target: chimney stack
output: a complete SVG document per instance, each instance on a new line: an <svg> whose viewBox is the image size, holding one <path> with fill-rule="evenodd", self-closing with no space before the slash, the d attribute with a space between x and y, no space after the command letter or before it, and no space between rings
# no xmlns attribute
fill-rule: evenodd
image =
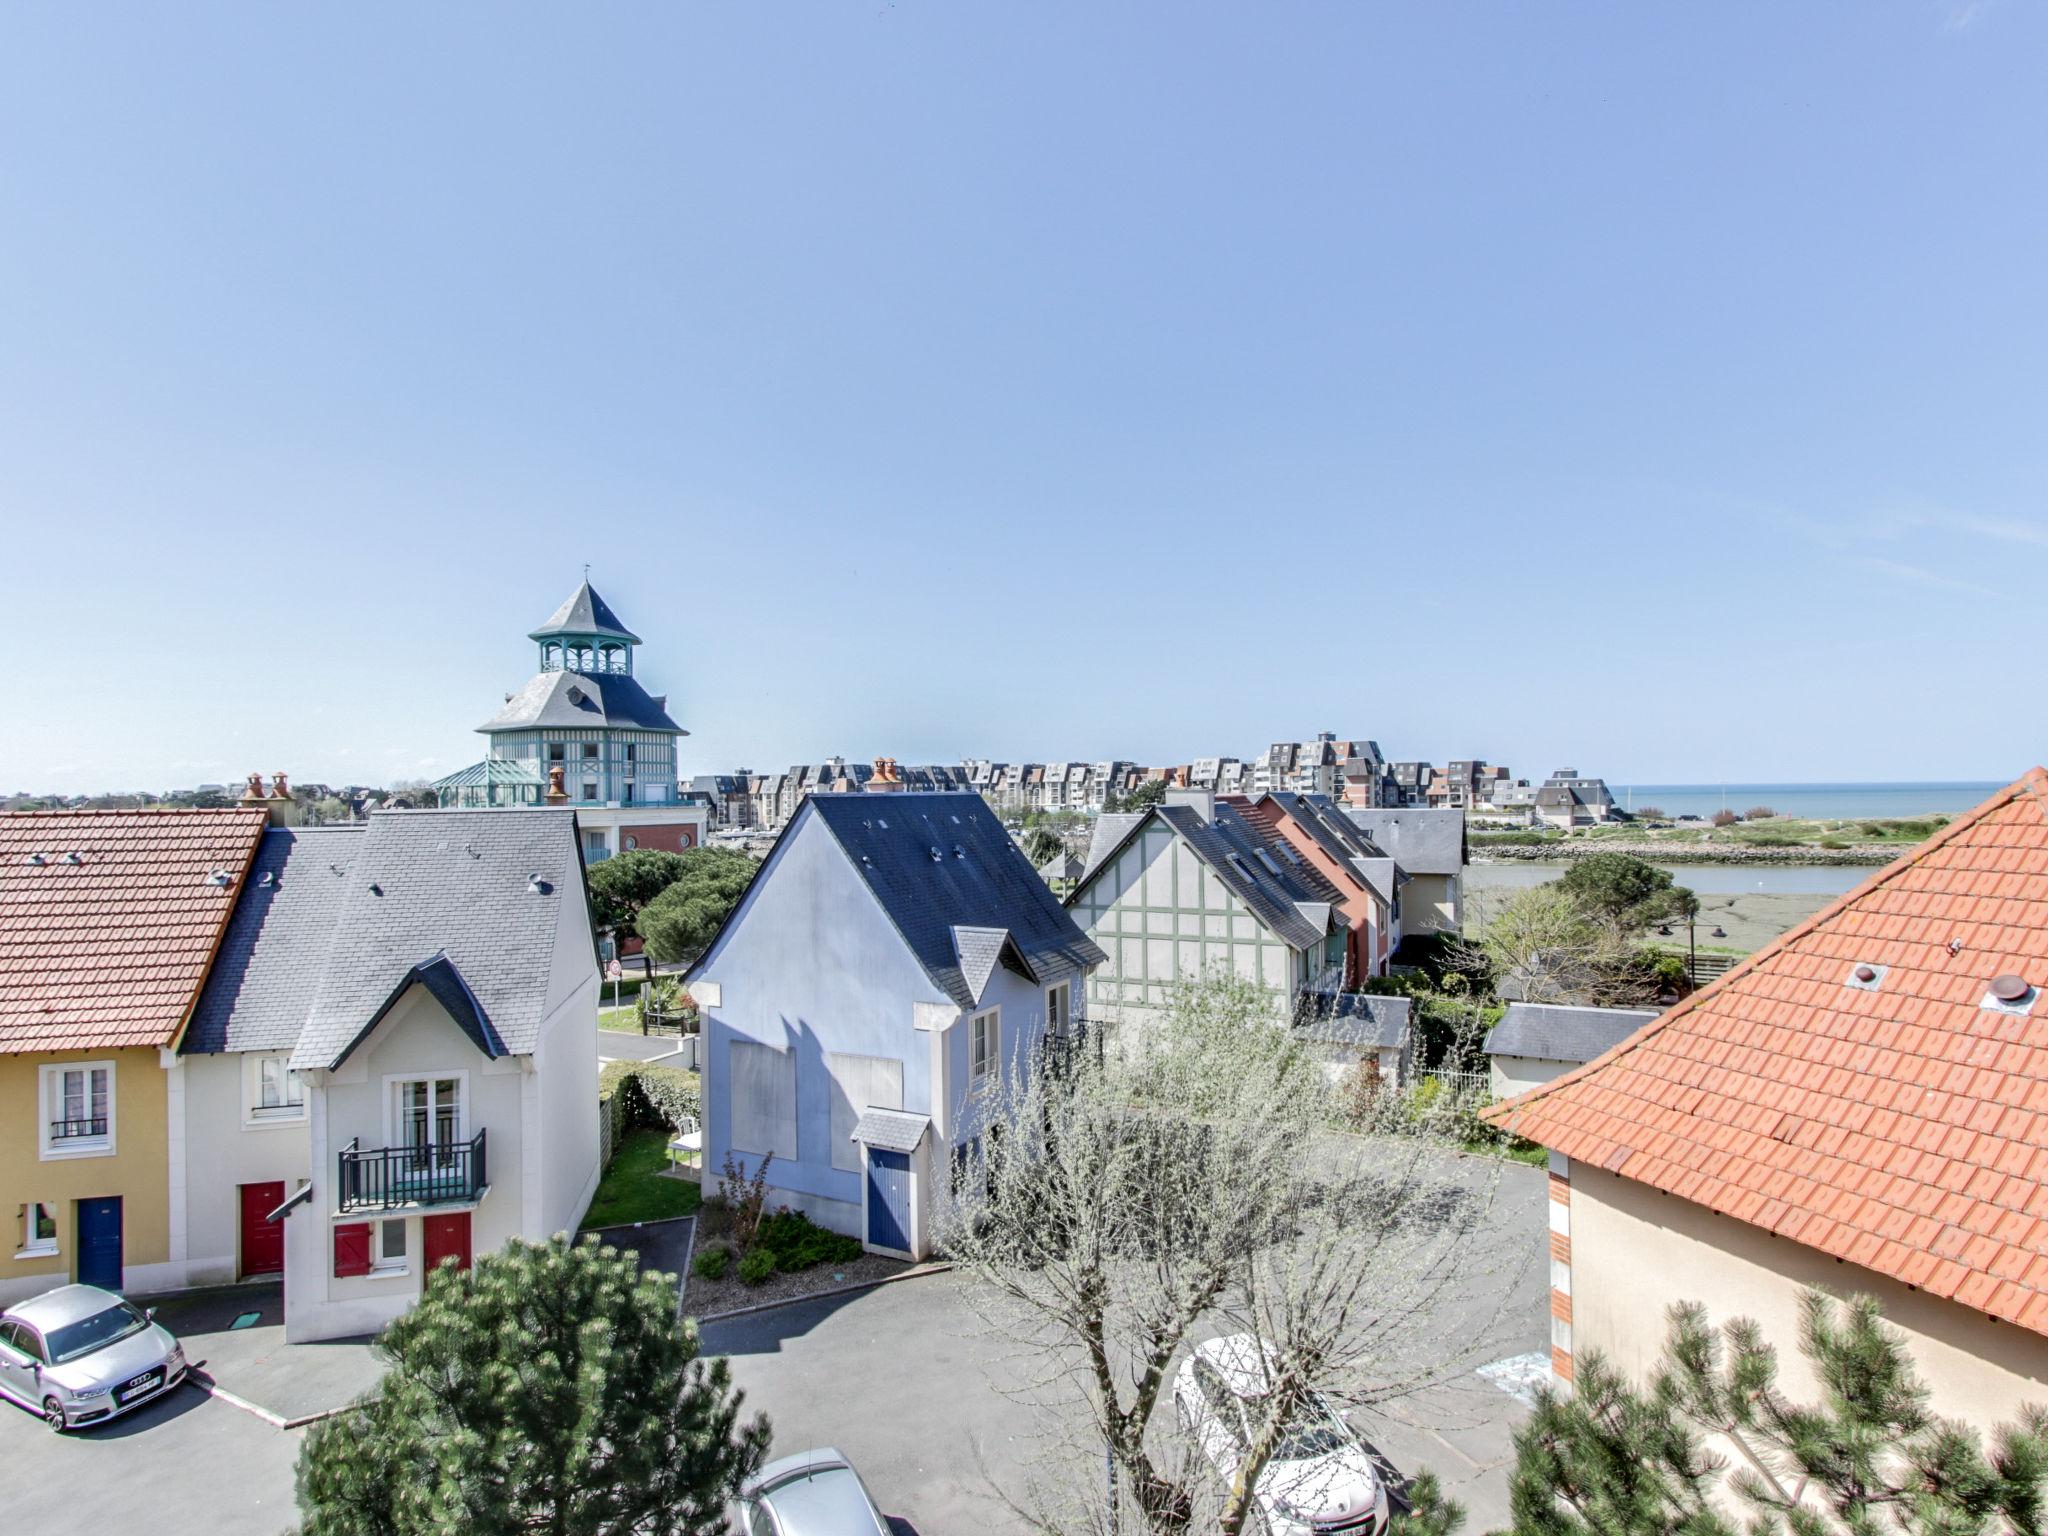
<svg viewBox="0 0 2048 1536"><path fill-rule="evenodd" d="M1195 809L1204 821L1213 821L1216 796L1212 790L1188 788L1169 788L1164 795L1164 804L1171 806L1185 806Z"/></svg>
<svg viewBox="0 0 2048 1536"><path fill-rule="evenodd" d="M262 775L258 773L249 774L245 790L238 803L242 807L266 810L269 826L280 827L297 825L301 819L295 802L291 795L285 773L275 773L269 793L265 792Z"/></svg>
<svg viewBox="0 0 2048 1536"><path fill-rule="evenodd" d="M549 773L548 786L545 796L545 803L551 806L559 806L567 804L570 798L564 784L564 767L560 763L550 766Z"/></svg>

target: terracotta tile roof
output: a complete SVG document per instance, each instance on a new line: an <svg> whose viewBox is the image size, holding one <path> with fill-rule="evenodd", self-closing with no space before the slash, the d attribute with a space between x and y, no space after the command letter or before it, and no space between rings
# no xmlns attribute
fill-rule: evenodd
<svg viewBox="0 0 2048 1536"><path fill-rule="evenodd" d="M1487 1112L1498 1124L1550 1148L2026 1328L2048 1335L2048 773L2039 768L1586 1066ZM2011 1012L1984 1006L1992 979L2004 973L2021 977L2035 989ZM1877 969L1874 986L1850 984L1862 965Z"/></svg>
<svg viewBox="0 0 2048 1536"><path fill-rule="evenodd" d="M208 971L268 818L262 809L0 813L0 1053L169 1044L181 1026ZM225 870L231 883L217 886L208 877Z"/></svg>

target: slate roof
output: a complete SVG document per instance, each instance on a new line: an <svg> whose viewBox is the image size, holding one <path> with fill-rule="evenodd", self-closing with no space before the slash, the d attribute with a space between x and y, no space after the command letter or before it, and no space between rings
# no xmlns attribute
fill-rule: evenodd
<svg viewBox="0 0 2048 1536"><path fill-rule="evenodd" d="M1485 1053L1579 1063L1587 1062L1624 1041L1635 1031L1658 1016L1656 1009L1626 1009L1515 1002L1509 1004L1500 1022L1486 1035Z"/></svg>
<svg viewBox="0 0 2048 1536"><path fill-rule="evenodd" d="M0 1053L170 1044L184 1024L231 918L236 894L268 821L265 810L231 808L0 813Z"/></svg>
<svg viewBox="0 0 2048 1536"><path fill-rule="evenodd" d="M849 1139L875 1149L903 1153L913 1153L931 1123L928 1116L895 1110L870 1108L863 1111Z"/></svg>
<svg viewBox="0 0 2048 1536"><path fill-rule="evenodd" d="M1305 1041L1373 1049L1405 1047L1409 1036L1412 1000L1406 997L1345 993L1317 999L1319 1006L1303 1020L1299 1032Z"/></svg>
<svg viewBox="0 0 2048 1536"><path fill-rule="evenodd" d="M927 793L904 792L887 795L812 796L804 802L826 825L935 984L966 1009L981 996L964 971L959 930L1001 930L1037 980L1101 964L1107 956L1074 923L980 795L971 792ZM969 936L967 956L980 954L981 936Z"/></svg>
<svg viewBox="0 0 2048 1536"><path fill-rule="evenodd" d="M1411 807L1389 808L1346 807L1346 814L1375 844L1412 875L1457 875L1466 863L1465 818L1462 809Z"/></svg>
<svg viewBox="0 0 2048 1536"><path fill-rule="evenodd" d="M666 697L649 695L633 675L609 673L581 673L558 670L538 673L513 695L495 717L476 729L488 733L533 728L585 729L603 727L622 727L680 735L689 734L666 713Z"/></svg>
<svg viewBox="0 0 2048 1536"><path fill-rule="evenodd" d="M1171 827L1194 853L1270 932L1297 951L1308 949L1324 937L1329 914L1326 907L1320 921L1300 909L1329 902L1339 895L1322 877L1295 860L1290 850L1274 846L1236 810L1220 800L1207 820L1193 805L1161 805L1141 814L1118 841L1097 859L1091 846L1091 872L1066 900L1070 906L1118 853L1154 817ZM1273 861L1269 870L1260 854Z"/></svg>
<svg viewBox="0 0 2048 1536"><path fill-rule="evenodd" d="M535 1047L550 985L560 904L566 900L587 913L581 856L576 843L574 813L566 809L518 808L497 810L382 812L371 816L347 873L333 939L291 1061L297 1068L326 1068L342 1062L416 971L447 1002L458 980L476 1004L472 1035L489 1041L487 1054L529 1054ZM428 971L438 958L454 969ZM536 874L543 889L528 889Z"/></svg>
<svg viewBox="0 0 2048 1536"><path fill-rule="evenodd" d="M226 935L180 1046L185 1053L291 1049L296 1043L328 960L348 883L348 869L364 841L364 826L329 828L272 828L264 833L250 875L242 885Z"/></svg>
<svg viewBox="0 0 2048 1536"><path fill-rule="evenodd" d="M528 635L537 641L559 636L593 636L615 638L638 644L641 639L628 630L586 579L544 624Z"/></svg>
<svg viewBox="0 0 2048 1536"><path fill-rule="evenodd" d="M1564 1154L2043 1335L2048 1333L2048 904L2048 773L2038 768L1592 1062L1485 1113L1496 1123ZM2018 975L2033 987L2011 1008L1986 1006L1994 977Z"/></svg>
<svg viewBox="0 0 2048 1536"><path fill-rule="evenodd" d="M1131 831L1145 819L1147 812L1116 812L1100 814L1094 821L1084 872L1081 878L1084 884L1123 843Z"/></svg>

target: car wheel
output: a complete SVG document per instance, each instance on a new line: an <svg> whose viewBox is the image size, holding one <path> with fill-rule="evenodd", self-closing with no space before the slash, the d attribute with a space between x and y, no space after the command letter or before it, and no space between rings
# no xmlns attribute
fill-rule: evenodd
<svg viewBox="0 0 2048 1536"><path fill-rule="evenodd" d="M63 1408L59 1400L54 1395L43 1399L42 1414L45 1422L53 1431L61 1433L68 1427Z"/></svg>

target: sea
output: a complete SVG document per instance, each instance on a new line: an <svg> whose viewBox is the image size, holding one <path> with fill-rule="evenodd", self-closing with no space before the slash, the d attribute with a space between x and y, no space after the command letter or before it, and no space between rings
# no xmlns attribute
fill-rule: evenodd
<svg viewBox="0 0 2048 1536"><path fill-rule="evenodd" d="M1623 809L1653 807L1671 816L1691 814L1707 817L1724 808L1740 813L1765 805L1781 816L1805 818L1901 818L1941 813L1953 815L1971 809L2004 785L2004 781L1943 781L1935 782L1660 784L1629 785L1609 782L1610 793Z"/></svg>

